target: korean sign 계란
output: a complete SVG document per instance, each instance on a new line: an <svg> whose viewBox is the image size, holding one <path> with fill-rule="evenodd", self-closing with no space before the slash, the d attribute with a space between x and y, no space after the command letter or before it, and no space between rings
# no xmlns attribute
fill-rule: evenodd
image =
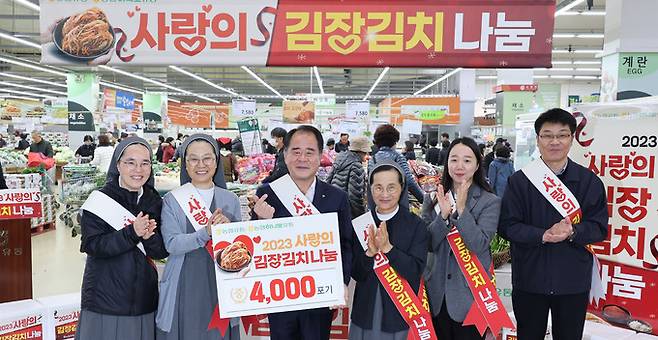
<svg viewBox="0 0 658 340"><path fill-rule="evenodd" d="M181 2L172 0L154 0L135 2L77 2L66 0L54 0L41 2L40 29L43 37L47 37L42 46L42 64L123 65L173 65L190 64L277 66L332 66L349 67L368 66L512 68L519 67L549 67L551 62L552 40L555 6L555 0L538 0L520 3L512 0L489 3L475 0L466 0L457 2L395 1L366 2L354 0L326 0L310 2L295 0L260 0L250 1L226 0L219 4L202 1Z"/></svg>
<svg viewBox="0 0 658 340"><path fill-rule="evenodd" d="M344 288L338 222L336 213L232 223L213 227L212 232L215 265L219 267L217 281L220 316L224 318L334 306L344 304Z"/></svg>
<svg viewBox="0 0 658 340"><path fill-rule="evenodd" d="M609 219L607 238L602 242L593 245L593 251L601 261L601 276L606 293L605 302L590 306L591 310L608 320L635 330L658 334L655 306L646 302L658 299L658 218L656 212L658 208L658 192L656 162L658 143L655 127L658 122L657 117L615 117L613 112L619 112L620 107L609 108L583 105L575 115L580 120L570 157L599 176L605 185ZM617 315L619 311L625 311L622 319L610 320L610 315ZM656 110L658 106L654 105L650 108ZM606 115L613 117L600 118Z"/></svg>
<svg viewBox="0 0 658 340"><path fill-rule="evenodd" d="M0 190L0 219L20 219L38 217L42 217L42 212L41 193L39 188L34 188L30 189L12 189Z"/></svg>

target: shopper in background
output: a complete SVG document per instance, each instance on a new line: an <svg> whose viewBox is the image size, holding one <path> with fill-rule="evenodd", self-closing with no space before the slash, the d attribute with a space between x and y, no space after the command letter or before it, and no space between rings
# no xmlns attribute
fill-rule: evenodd
<svg viewBox="0 0 658 340"><path fill-rule="evenodd" d="M338 153L349 150L349 144L350 146L349 138L349 134L345 133L341 133L339 142L335 146L335 151Z"/></svg>
<svg viewBox="0 0 658 340"><path fill-rule="evenodd" d="M158 138L159 143L158 144L158 148L156 154L156 158L158 162L162 163L163 161L163 147L162 145L165 141L165 137L161 135L159 135Z"/></svg>
<svg viewBox="0 0 658 340"><path fill-rule="evenodd" d="M374 135L374 142L378 148L378 152L371 157L368 162L368 174L370 173L379 160L390 159L398 163L405 173L405 183L408 190L404 190L400 199L400 204L408 210L409 204L408 191L410 191L418 201L422 203L423 199L423 192L417 183L408 165L407 159L395 150L394 147L399 140L400 134L396 128L389 124L384 124L377 128ZM368 206L370 210L374 209L374 201L372 201L372 195L368 191Z"/></svg>
<svg viewBox="0 0 658 340"><path fill-rule="evenodd" d="M286 135L286 130L280 127L277 127L272 130L270 134L271 136L273 145L277 148L277 152L275 158L275 164L273 169L267 177L263 179L262 183L269 183L289 173L285 160L284 151L284 139Z"/></svg>
<svg viewBox="0 0 658 340"><path fill-rule="evenodd" d="M206 134L193 134L180 147L183 151L180 178L181 185L187 185L174 190L180 190L191 187L212 213L206 226L196 230L183 209L189 209L188 205L182 206L174 195L175 191L165 194L162 212L162 232L166 248L170 253L164 272L160 287L161 292L156 321L158 340L198 340L239 339L239 319L232 319L225 335L221 335L220 330L209 327L218 300L215 273L215 262L205 247L209 241L212 245L211 230L213 225L241 221L240 203L237 196L226 189L219 147L215 139Z"/></svg>
<svg viewBox="0 0 658 340"><path fill-rule="evenodd" d="M368 139L366 137L358 136L353 139L350 146L349 151L338 154L333 165L333 169L329 175L327 182L341 189L347 193L350 204L352 216L357 217L363 214L366 209L366 199L365 201L366 185L365 170L363 164L367 154L370 150Z"/></svg>
<svg viewBox="0 0 658 340"><path fill-rule="evenodd" d="M172 158L171 157L170 162L175 162L182 157L182 149L177 145L175 148L174 154ZM190 136L188 135L183 135L182 139L181 139L184 144L185 140Z"/></svg>
<svg viewBox="0 0 658 340"><path fill-rule="evenodd" d="M450 146L450 142L444 139L441 143L441 149L439 153L439 165L445 166L448 156L448 150Z"/></svg>
<svg viewBox="0 0 658 340"><path fill-rule="evenodd" d="M75 340L98 339L122 339L155 340L155 315L158 305L158 275L151 259L163 259L168 256L159 230L162 201L154 186L154 179L151 165L152 147L142 138L126 138L118 145L113 155L106 183L99 191L112 203L137 217L130 225L112 225L102 217L103 208L112 212L114 207L100 204L93 208L94 202L85 202L82 208L81 225L81 242L80 251L86 253L87 257L82 286L81 310Z"/></svg>
<svg viewBox="0 0 658 340"><path fill-rule="evenodd" d="M262 141L262 148L263 153L272 154L276 154L277 151L275 147L271 145L269 141L265 138L263 138Z"/></svg>
<svg viewBox="0 0 658 340"><path fill-rule="evenodd" d="M77 157L89 157L93 158L94 152L96 145L92 142L94 142L93 137L90 135L85 135L83 139L83 144L76 150L75 155Z"/></svg>
<svg viewBox="0 0 658 340"><path fill-rule="evenodd" d="M327 147L325 151L329 150L330 151L334 151L335 153L335 144L336 144L334 139L333 138L329 138L326 143L326 147Z"/></svg>
<svg viewBox="0 0 658 340"><path fill-rule="evenodd" d="M174 148L175 149L176 149L182 145L183 141L183 136L185 136L181 133L179 133L178 132L177 137L171 144Z"/></svg>
<svg viewBox="0 0 658 340"><path fill-rule="evenodd" d="M485 155L486 145L483 143L478 143L478 147L480 151L480 153L482 157L483 159Z"/></svg>
<svg viewBox="0 0 658 340"><path fill-rule="evenodd" d="M27 133L18 133L20 139L19 140L15 149L18 150L25 150L29 148L30 147L30 143L27 140Z"/></svg>
<svg viewBox="0 0 658 340"><path fill-rule="evenodd" d="M508 180L509 177L515 172L513 164L510 158L510 149L503 145L499 145L495 152L496 157L489 167L488 177L490 185L498 197L503 197Z"/></svg>
<svg viewBox="0 0 658 340"><path fill-rule="evenodd" d="M334 163L336 160L338 154L335 150L335 142L333 138L329 138L326 143L326 148L323 152L322 158L321 161L321 167L332 167Z"/></svg>
<svg viewBox="0 0 658 340"><path fill-rule="evenodd" d="M97 166L99 171L107 173L111 162L114 151L114 147L111 145L107 134L101 134L98 138L98 146L94 150L94 154L93 159L90 164Z"/></svg>
<svg viewBox="0 0 658 340"><path fill-rule="evenodd" d="M497 138L491 152L486 155L485 156L483 162L484 169L485 171L485 175L488 175L489 167L491 163L494 160L495 156L495 150L500 146L504 146L504 142L507 141L503 138Z"/></svg>
<svg viewBox="0 0 658 340"><path fill-rule="evenodd" d="M7 141L5 140L3 135L1 133L0 135L0 148L3 148L7 146Z"/></svg>
<svg viewBox="0 0 658 340"><path fill-rule="evenodd" d="M429 143L430 147L427 151L426 154L426 161L431 164L437 166L442 164L439 161L440 150L437 147L438 142L437 139L433 138Z"/></svg>
<svg viewBox="0 0 658 340"><path fill-rule="evenodd" d="M51 143L43 139L41 133L38 131L33 131L31 135L33 143L30 146L30 152L34 152L43 154L46 158L54 158L54 153Z"/></svg>
<svg viewBox="0 0 658 340"><path fill-rule="evenodd" d="M570 191L580 204L581 214L579 222L564 218L554 206L537 188L544 190L544 184L531 182L522 170L510 176L504 196L498 232L511 243L513 286L512 300L519 339L542 339L546 331L549 309L552 317L552 333L554 339L581 339L589 297L592 275L593 260L593 256L587 249L588 245L606 240L608 230L608 208L605 188L601 180L590 170L568 159L576 128L576 119L567 111L556 108L542 113L534 123L541 158L533 162L543 162L556 176L554 180L565 191Z"/></svg>
<svg viewBox="0 0 658 340"><path fill-rule="evenodd" d="M240 134L232 141L232 153L236 155L237 156L243 157L244 155L244 149Z"/></svg>
<svg viewBox="0 0 658 340"><path fill-rule="evenodd" d="M348 297L347 288L350 278L352 259L352 238L353 232L352 219L347 194L332 186L317 179L316 174L319 167L323 148L323 137L319 130L312 126L302 125L287 133L284 143L284 152L286 165L290 171L289 175L295 186L289 190L295 190L309 199L320 213L337 212L339 231L337 238L340 242L346 304ZM308 339L319 339L328 340L330 334L333 312L329 307L269 314L271 340ZM277 195L269 184L264 184L256 191L256 196L249 199L254 203L252 211L252 219L268 219L286 217L291 217L292 214Z"/></svg>
<svg viewBox="0 0 658 340"><path fill-rule="evenodd" d="M163 149L163 163L167 163L171 162L176 150L174 147L175 142L173 138L174 137L168 137L162 145Z"/></svg>
<svg viewBox="0 0 658 340"><path fill-rule="evenodd" d="M476 256L491 277L490 267L491 259L490 242L497 230L501 200L493 194L484 177L481 155L475 141L467 137L455 139L448 148L448 159L445 164L441 182L434 196L427 195L422 210L423 219L429 223L431 260L428 261L428 272L425 276L428 294L433 317L433 322L438 339L453 340L484 339L473 325L463 326L464 319L473 305L474 299L466 279L463 275L446 237L451 228L456 227L471 254ZM440 212L435 212L437 204Z"/></svg>
<svg viewBox="0 0 658 340"><path fill-rule="evenodd" d="M405 148L403 153L404 157L408 160L416 160L416 157L414 149L414 143L411 141L405 141Z"/></svg>
<svg viewBox="0 0 658 340"><path fill-rule="evenodd" d="M407 281L417 296L420 285L421 275L425 267L429 240L425 222L407 209L400 208L399 201L404 186L404 173L398 164L391 160L385 159L376 165L370 175L369 181L376 208L370 212L378 229L371 225L368 230L368 249L364 252L360 242L354 242L354 255L352 276L356 282L349 334L349 340L407 339L409 328L373 269L374 257L380 251L386 255L392 268ZM355 138L353 144L357 143Z"/></svg>
<svg viewBox="0 0 658 340"><path fill-rule="evenodd" d="M443 145L443 142L447 141L448 143L449 144L450 144L450 140L449 136L450 137L448 133L444 132L445 133L441 133L441 142Z"/></svg>
<svg viewBox="0 0 658 340"><path fill-rule="evenodd" d="M228 137L225 141L219 141L220 153L221 161L223 165L223 169L220 169L223 171L226 184L227 183L237 181L238 177L238 173L236 169L237 161L236 156L232 154L231 147L231 141Z"/></svg>
<svg viewBox="0 0 658 340"><path fill-rule="evenodd" d="M2 164L0 162L0 190L7 189L8 189L4 176L4 173Z"/></svg>

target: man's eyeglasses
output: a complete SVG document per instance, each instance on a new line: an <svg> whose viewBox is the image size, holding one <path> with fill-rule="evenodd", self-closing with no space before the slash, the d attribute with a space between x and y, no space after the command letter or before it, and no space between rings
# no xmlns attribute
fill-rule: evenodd
<svg viewBox="0 0 658 340"><path fill-rule="evenodd" d="M556 139L560 142L564 142L571 138L573 134L560 134L556 135L548 134L540 134L539 137L542 141L547 142L554 141L552 140Z"/></svg>

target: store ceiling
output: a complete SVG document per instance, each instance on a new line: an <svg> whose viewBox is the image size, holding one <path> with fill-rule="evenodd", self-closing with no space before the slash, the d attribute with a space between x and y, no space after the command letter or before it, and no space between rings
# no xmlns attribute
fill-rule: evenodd
<svg viewBox="0 0 658 340"><path fill-rule="evenodd" d="M556 76L577 75L581 78L600 76L600 64L573 64L574 61L599 61L594 55L603 48L604 15L583 15L587 13L603 13L605 9L605 0L594 0L594 7L589 11L585 1L570 9L569 13L583 12L579 15L560 15L555 18L553 49L563 51L576 51L571 53L553 53L554 70L537 70L534 74ZM38 12L12 0L0 0L0 57L18 58L38 62L40 53L38 49L17 43L2 36L9 35L33 41L39 41ZM348 96L361 99L366 94L381 72L382 68L323 68L319 68L325 93L336 93L341 103ZM230 89L244 96L270 96L273 98L258 98L259 102L281 102L273 93L239 67L183 67L188 71L198 75L216 84ZM450 70L439 69L391 68L370 96L375 98L391 95L409 95L427 85ZM320 92L310 67L279 67L275 68L251 67L254 72L283 95L292 95L300 93ZM219 97L223 92L168 67L120 67L126 71L154 79L197 94L201 94L223 101L228 101L229 97ZM0 72L19 75L64 84L64 77L0 61ZM99 68L102 80L136 88L154 91L164 91L162 87ZM62 91L62 87L13 78L0 74L0 81L53 90ZM496 75L495 70L481 70L476 71L480 80ZM44 94L49 94L0 84L0 90L26 91ZM445 85L440 85L425 93L443 93L447 91ZM558 9L573 0L558 0ZM174 97L188 101L199 99L180 95ZM592 53L576 53L584 50Z"/></svg>

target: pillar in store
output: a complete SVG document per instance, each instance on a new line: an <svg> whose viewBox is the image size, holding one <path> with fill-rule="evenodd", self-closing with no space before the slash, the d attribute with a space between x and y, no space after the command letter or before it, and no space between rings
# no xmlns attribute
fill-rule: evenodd
<svg viewBox="0 0 658 340"><path fill-rule="evenodd" d="M529 112L533 98L533 93L529 91L512 90L502 91L494 91L496 94L496 125L500 126L498 137L502 137L507 138L513 145L515 137L515 124L517 115ZM533 69L497 69L497 87L503 85L533 85Z"/></svg>
<svg viewBox="0 0 658 340"><path fill-rule="evenodd" d="M152 93L146 92L143 97L143 110L144 132L148 134L155 134L153 135L161 134L163 129L163 119L166 115L167 109L167 93Z"/></svg>
<svg viewBox="0 0 658 340"><path fill-rule="evenodd" d="M100 80L98 76L93 73L69 73L67 77L68 113L69 147L75 150L82 144L84 135L90 134L94 134L95 129L93 112L98 112L99 103L99 99L98 95L100 87Z"/></svg>
<svg viewBox="0 0 658 340"><path fill-rule="evenodd" d="M606 6L604 52L602 58L601 95L600 100L604 102L658 95L658 39L655 34L655 16L658 11L658 1L652 0L636 0L632 1L614 0L607 0Z"/></svg>
<svg viewBox="0 0 658 340"><path fill-rule="evenodd" d="M474 114L476 98L475 83L476 76L475 75L475 69L463 69L457 74L459 86L460 108L460 122L458 128L459 136L471 136L471 129L474 123Z"/></svg>

